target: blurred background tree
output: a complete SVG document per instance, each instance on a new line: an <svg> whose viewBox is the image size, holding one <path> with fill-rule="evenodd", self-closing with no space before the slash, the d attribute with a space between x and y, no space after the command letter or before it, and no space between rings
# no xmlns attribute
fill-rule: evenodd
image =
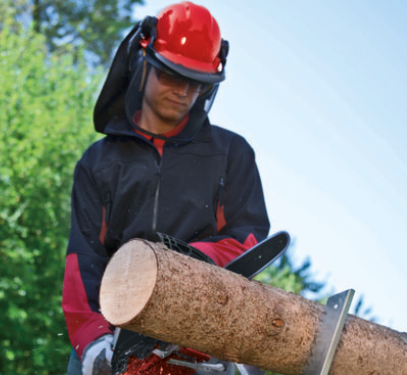
<svg viewBox="0 0 407 375"><path fill-rule="evenodd" d="M61 297L65 255L70 223L70 194L74 165L83 152L97 137L92 124L92 110L103 76L102 69L89 69L89 61L83 56L88 52L93 52L92 63L102 64L109 60L116 42L122 38L122 33L130 24L130 5L139 1L86 1L81 3L70 1L17 1L0 0L0 178L0 310L0 374L65 374L70 348L61 307Z"/></svg>
<svg viewBox="0 0 407 375"><path fill-rule="evenodd" d="M37 372L43 374L60 374L65 372L69 347L61 306L61 298L64 262L70 223L70 193L74 164L88 144L96 139L91 123L92 108L100 79L100 74L89 75L84 59L80 56L74 69L72 56L68 53L60 55L49 55L45 46L45 38L29 28L17 27L15 23L6 21L1 25L0 40L0 215L0 349L0 374L25 374Z"/></svg>
<svg viewBox="0 0 407 375"><path fill-rule="evenodd" d="M296 243L296 239L292 237L290 246L287 252L273 265L267 268L259 274L257 275L255 279L264 283L284 290L290 292L304 296L304 297L322 302L326 299L326 296L320 294L325 286L324 283L315 281L315 277L311 271L311 263L309 259L306 259L300 266L295 267L292 260L292 255L295 250Z"/></svg>
<svg viewBox="0 0 407 375"><path fill-rule="evenodd" d="M68 52L76 58L79 51L84 51L87 60L95 66L101 64L107 67L110 62L113 52L123 37L123 31L134 25L133 15L135 6L144 2L142 0L30 0L2 0L2 7L8 7L12 5L14 9L14 18L17 22L32 23L35 32L45 36L48 49L51 53L64 53Z"/></svg>

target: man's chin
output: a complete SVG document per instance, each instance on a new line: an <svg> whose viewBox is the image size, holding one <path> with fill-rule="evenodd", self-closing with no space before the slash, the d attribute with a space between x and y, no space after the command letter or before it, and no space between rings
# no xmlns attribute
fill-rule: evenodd
<svg viewBox="0 0 407 375"><path fill-rule="evenodd" d="M178 124L185 116L187 112L183 111L182 112L178 111L169 111L167 112L162 114L161 118L166 122Z"/></svg>

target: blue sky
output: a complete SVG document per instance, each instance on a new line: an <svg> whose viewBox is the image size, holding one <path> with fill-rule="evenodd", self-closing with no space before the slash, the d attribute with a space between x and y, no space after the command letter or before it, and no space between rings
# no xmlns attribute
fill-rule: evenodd
<svg viewBox="0 0 407 375"><path fill-rule="evenodd" d="M401 331L407 331L407 93L407 2L400 0L259 0L255 1L229 0L201 0L196 3L207 7L218 21L223 37L230 41L230 52L227 64L227 79L222 85L210 114L211 122L235 131L246 137L255 150L264 188L273 233L279 230L288 230L297 243L291 257L299 264L307 258L311 260L313 273L318 280L326 281L330 294L352 288L356 290L355 301L363 294L366 307L371 307L379 323ZM146 0L146 5L136 7L136 18L155 14L165 6L174 2L165 0Z"/></svg>

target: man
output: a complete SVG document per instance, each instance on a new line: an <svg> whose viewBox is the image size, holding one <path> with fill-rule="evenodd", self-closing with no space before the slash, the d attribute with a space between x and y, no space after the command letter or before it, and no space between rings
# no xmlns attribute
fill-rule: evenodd
<svg viewBox="0 0 407 375"><path fill-rule="evenodd" d="M121 245L134 238L143 238L156 241L158 231L187 242L210 257L219 266L223 266L267 236L269 228L261 184L252 149L241 136L210 124L207 116L220 83L225 77L225 66L228 47L227 42L222 40L218 24L207 9L189 2L183 2L166 7L156 18L148 17L133 29L120 46L95 108L94 117L95 129L107 136L92 145L76 165L72 197L72 223L67 255L63 296L63 308L73 350L67 374L108 374L112 355L111 346L114 328L101 316L98 298L101 279L108 260ZM191 370L185 369L182 373L189 374ZM144 360L149 362L154 354Z"/></svg>

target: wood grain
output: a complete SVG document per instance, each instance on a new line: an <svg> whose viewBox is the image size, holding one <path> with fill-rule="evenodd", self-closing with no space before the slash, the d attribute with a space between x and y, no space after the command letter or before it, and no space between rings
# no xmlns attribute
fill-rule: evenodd
<svg viewBox="0 0 407 375"><path fill-rule="evenodd" d="M112 324L165 341L195 349L220 359L251 365L283 374L299 375L304 373L324 311L324 306L301 297L255 281L250 281L239 275L169 250L162 244L148 242L143 240L133 240L121 248L113 257L107 267L101 286L101 307L103 315ZM407 375L407 335L349 315L330 371L330 375Z"/></svg>

